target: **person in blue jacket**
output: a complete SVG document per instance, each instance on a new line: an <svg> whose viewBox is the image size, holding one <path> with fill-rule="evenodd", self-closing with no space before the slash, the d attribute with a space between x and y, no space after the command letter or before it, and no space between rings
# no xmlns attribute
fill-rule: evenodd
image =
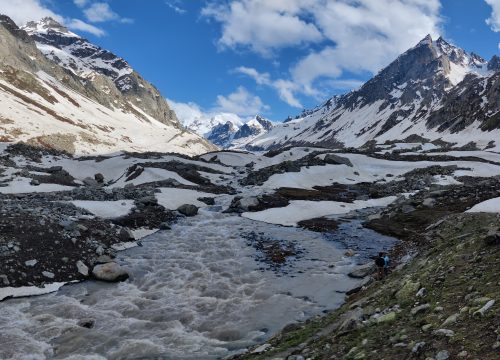
<svg viewBox="0 0 500 360"><path fill-rule="evenodd" d="M385 264L384 265L384 275L387 276L389 271L390 263L390 258L388 254L389 253L384 253L384 256L383 256Z"/></svg>

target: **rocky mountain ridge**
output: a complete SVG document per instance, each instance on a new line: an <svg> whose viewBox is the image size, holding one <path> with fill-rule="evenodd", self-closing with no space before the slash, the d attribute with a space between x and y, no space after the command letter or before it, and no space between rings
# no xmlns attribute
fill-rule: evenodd
<svg viewBox="0 0 500 360"><path fill-rule="evenodd" d="M0 98L3 105L0 110L0 137L3 142L24 141L33 145L56 148L71 153L107 153L120 150L138 151L151 150L197 154L215 149L215 147L202 138L184 129L167 103L157 89L128 67L124 61L82 39L51 19L45 19L38 23L30 23L26 28L30 33L20 28L8 17L0 16L0 31L3 41L0 47ZM69 43L87 49L91 55L80 51L68 52ZM57 58L40 50L51 48ZM77 66L67 59L81 59ZM117 69L116 73L105 71L109 67ZM99 64L103 66L91 68L89 64ZM131 86L120 86L124 80ZM63 62L62 52L67 56ZM107 63L102 59L108 59L112 63Z"/></svg>
<svg viewBox="0 0 500 360"><path fill-rule="evenodd" d="M498 83L498 57L494 56L489 62L474 53L469 53L447 42L442 38L434 40L428 35L414 47L410 49L368 81L358 90L331 99L321 106L297 118L278 125L267 134L260 136L249 144L249 149L270 149L293 145L316 145L330 147L360 147L372 141L383 143L387 141L403 140L413 135L429 141L439 141L462 146L472 141L480 148L491 147L499 148L500 124L498 120L500 105L497 89Z"/></svg>

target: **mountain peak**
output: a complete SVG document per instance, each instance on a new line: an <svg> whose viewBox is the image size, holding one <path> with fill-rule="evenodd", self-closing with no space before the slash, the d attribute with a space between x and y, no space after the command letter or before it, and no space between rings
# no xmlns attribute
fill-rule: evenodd
<svg viewBox="0 0 500 360"><path fill-rule="evenodd" d="M38 21L33 21L29 22L21 28L31 35L36 34L46 34L50 32L55 32L61 35L69 36L79 38L78 35L72 32L65 26L51 17L46 17Z"/></svg>

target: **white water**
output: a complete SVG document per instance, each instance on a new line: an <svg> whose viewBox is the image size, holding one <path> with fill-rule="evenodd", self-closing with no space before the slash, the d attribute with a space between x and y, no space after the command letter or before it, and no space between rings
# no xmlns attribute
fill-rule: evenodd
<svg viewBox="0 0 500 360"><path fill-rule="evenodd" d="M38 297L10 300L0 304L0 359L208 359L225 357L263 340L287 324L307 318L324 310L336 308L344 299L343 291L356 286L357 282L345 275L352 267L351 261L342 257L343 250L317 233L256 222L236 216L202 209L199 216L182 220L169 231L154 234L143 240L144 246L128 250L119 254L119 262L131 270L131 279L118 285L93 282L67 286L57 293ZM303 255L284 268L287 274L266 269L267 265L256 261L256 252L240 234L253 231L265 233L269 237L291 241L304 251ZM76 325L81 319L94 319L95 328L89 329Z"/></svg>

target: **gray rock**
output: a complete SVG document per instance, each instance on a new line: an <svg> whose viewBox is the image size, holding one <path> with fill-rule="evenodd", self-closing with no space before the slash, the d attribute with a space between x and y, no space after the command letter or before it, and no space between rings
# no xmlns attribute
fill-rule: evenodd
<svg viewBox="0 0 500 360"><path fill-rule="evenodd" d="M427 294L427 290L426 288L422 288L417 292L416 297L425 297Z"/></svg>
<svg viewBox="0 0 500 360"><path fill-rule="evenodd" d="M51 272L47 271L43 271L42 274L45 277L50 279L54 279L55 278L55 274Z"/></svg>
<svg viewBox="0 0 500 360"><path fill-rule="evenodd" d="M348 276L354 278L364 278L374 273L375 269L373 263L369 263L364 265L360 266L349 273Z"/></svg>
<svg viewBox="0 0 500 360"><path fill-rule="evenodd" d="M189 217L196 216L198 213L198 207L194 206L196 205L189 204L186 204L182 205L176 210L180 213L184 215Z"/></svg>
<svg viewBox="0 0 500 360"><path fill-rule="evenodd" d="M413 346L412 351L413 353L417 354L421 352L425 346L427 344L424 342L418 342Z"/></svg>
<svg viewBox="0 0 500 360"><path fill-rule="evenodd" d="M254 207L259 205L259 201L257 197L246 197L241 199L240 199L238 203L239 207L244 211L248 211L250 207Z"/></svg>
<svg viewBox="0 0 500 360"><path fill-rule="evenodd" d="M25 265L31 267L35 266L36 265L38 261L35 259L31 260L25 261Z"/></svg>
<svg viewBox="0 0 500 360"><path fill-rule="evenodd" d="M32 179L30 183L30 185L35 186L39 186L40 184L39 180L35 179Z"/></svg>
<svg viewBox="0 0 500 360"><path fill-rule="evenodd" d="M78 270L79 273L84 276L88 276L89 274L89 269L80 259L78 262L77 260L76 266Z"/></svg>
<svg viewBox="0 0 500 360"><path fill-rule="evenodd" d="M431 208L435 206L436 202L437 201L433 198L427 198L423 200L422 205L427 207L431 207Z"/></svg>
<svg viewBox="0 0 500 360"><path fill-rule="evenodd" d="M441 336L452 337L455 335L454 331L447 329L438 329L434 331L433 330L433 334L437 336Z"/></svg>
<svg viewBox="0 0 500 360"><path fill-rule="evenodd" d="M346 165L350 167L353 167L353 165L350 159L333 154L328 154L324 157L324 161L328 164L339 165Z"/></svg>
<svg viewBox="0 0 500 360"><path fill-rule="evenodd" d="M100 173L98 173L94 175L94 179L99 183L104 183L104 175Z"/></svg>
<svg viewBox="0 0 500 360"><path fill-rule="evenodd" d="M413 206L405 204L405 205L402 206L401 211L405 214L410 213L416 210L415 209Z"/></svg>
<svg viewBox="0 0 500 360"><path fill-rule="evenodd" d="M126 270L121 267L120 265L115 262L111 262L109 263L97 265L93 268L92 273L95 278L102 281L111 282L115 282L122 281L126 280L129 276Z"/></svg>
<svg viewBox="0 0 500 360"><path fill-rule="evenodd" d="M416 315L422 313L426 311L431 307L429 303L425 304L415 307L411 310L411 314L414 315Z"/></svg>
<svg viewBox="0 0 500 360"><path fill-rule="evenodd" d="M438 360L445 360L449 359L450 355L448 351L444 350L437 352L435 359Z"/></svg>
<svg viewBox="0 0 500 360"><path fill-rule="evenodd" d="M82 180L83 184L89 187L98 187L99 185L99 184L96 180L89 177L86 178Z"/></svg>
<svg viewBox="0 0 500 360"><path fill-rule="evenodd" d="M120 229L119 235L118 235L121 242L127 242L134 241L135 239L135 237L131 231L131 230L125 227L124 227ZM97 255L101 255L103 254L99 254Z"/></svg>

